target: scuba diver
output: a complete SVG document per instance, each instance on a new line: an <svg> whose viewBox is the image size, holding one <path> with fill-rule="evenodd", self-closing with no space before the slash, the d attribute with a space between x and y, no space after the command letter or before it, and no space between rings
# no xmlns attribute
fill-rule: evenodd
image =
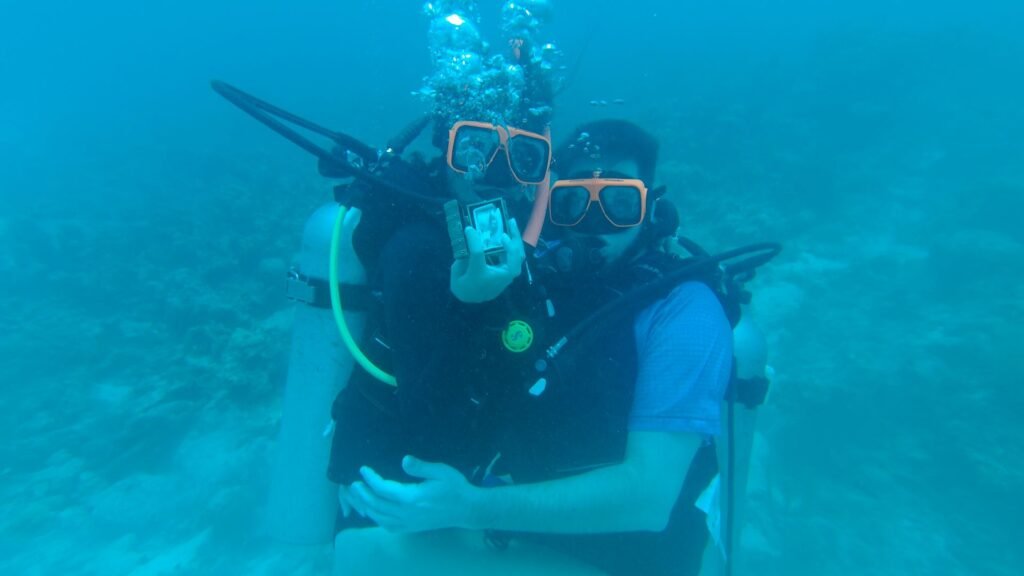
<svg viewBox="0 0 1024 576"><path fill-rule="evenodd" d="M368 378L384 383L385 392L408 417L404 424L411 447L444 445L455 436L441 437L431 422L458 419L464 406L439 407L423 396L435 388L419 384L450 376L452 343L461 340L460 318L474 313L471 307L494 298L521 274L523 256L518 222L527 223L523 237L536 239L543 220L544 197L551 151L548 129L557 70L551 62L557 50L538 36L548 12L548 0L527 0L501 6L501 29L508 41L491 48L483 39L475 0L440 0L426 4L433 71L417 94L431 104L431 113L415 121L379 149L344 133L333 131L217 80L211 83L216 92L254 118L317 158L320 175L344 180L334 187L334 201L318 209L306 222L301 253L288 277L288 297L296 303L286 387L266 514L269 533L280 541L307 544L329 541L336 528L337 483L353 472L337 465L339 452L351 445L331 440L359 427L356 419L335 418L357 390L380 390L365 383ZM443 154L431 160L403 151L432 123L434 144ZM500 235L473 220L473 205L481 216L501 210ZM486 255L473 249L486 242ZM424 417L423 406L432 406L433 413ZM320 137L331 141L327 147L315 141Z"/></svg>
<svg viewBox="0 0 1024 576"><path fill-rule="evenodd" d="M712 258L689 242L696 255L687 259L661 249L666 238L674 237L680 219L661 188L652 188L658 147L653 137L627 121L601 121L582 126L556 155L556 169L563 175L550 190L548 216L558 238L540 244L534 256L532 280L521 278L484 312L459 346L459 370L431 396L438 404L472 406L465 421L434 421L434 425L466 432L466 422L473 422L473 434L447 447L432 445L428 453L448 453L432 460L414 452L389 455L401 468L382 470L367 462L356 466L359 478L346 489L346 503L367 526L343 530L336 539L336 574L359 574L698 574L708 535L704 514L694 504L718 472L714 438L723 429L723 399L755 404L763 400L764 388L733 378L733 334L744 295L741 284L757 266L774 256L779 247L766 244ZM506 341L509 327L519 323L552 346L510 347ZM401 425L379 423L373 430L386 440Z"/></svg>
<svg viewBox="0 0 1024 576"><path fill-rule="evenodd" d="M402 478L401 455L408 453L430 454L460 466L469 475L480 458L484 390L476 387L487 380L470 378L464 368L463 345L488 315L492 302L520 276L526 255L518 224L544 217L534 207L546 186L551 159L551 142L547 132L552 92L545 52L534 39L539 22L532 16L528 4L509 4L503 10L504 29L518 39L509 58L486 57L470 11L450 12L453 6L433 7L431 27L436 71L427 84L434 103L434 146L445 153L434 165L439 196L446 199L443 217L410 222L391 231L375 253L360 253L359 240L364 224L353 225L352 239L359 260L374 259L368 285L377 300L359 351L391 377L390 386L380 386L382 378L367 371L355 371L334 401L331 414L334 427L328 478L340 486L339 499L343 510L348 508L348 486L359 479L358 467L369 463ZM337 529L368 524L365 519L342 515ZM467 72L468 62L476 72Z"/></svg>

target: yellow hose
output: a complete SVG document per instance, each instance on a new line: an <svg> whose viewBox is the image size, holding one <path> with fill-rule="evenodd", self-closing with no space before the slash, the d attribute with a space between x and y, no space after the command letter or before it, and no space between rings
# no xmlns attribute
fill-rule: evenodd
<svg viewBox="0 0 1024 576"><path fill-rule="evenodd" d="M351 334L344 318L340 294L338 262L338 255L343 221L348 209L340 204L336 221L333 228L330 251L329 277L331 304L332 310L343 341L352 356L360 366L375 378L388 385L397 386L396 379L376 366L359 348Z"/></svg>

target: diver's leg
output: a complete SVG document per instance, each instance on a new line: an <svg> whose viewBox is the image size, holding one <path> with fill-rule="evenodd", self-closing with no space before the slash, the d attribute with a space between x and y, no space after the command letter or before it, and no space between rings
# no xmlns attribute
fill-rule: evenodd
<svg viewBox="0 0 1024 576"><path fill-rule="evenodd" d="M449 576L456 574L463 576L600 576L604 573L557 552L535 544L512 542L507 549L497 550L486 543L482 532L454 529L412 534L394 534L378 528L344 530L336 537L334 576Z"/></svg>

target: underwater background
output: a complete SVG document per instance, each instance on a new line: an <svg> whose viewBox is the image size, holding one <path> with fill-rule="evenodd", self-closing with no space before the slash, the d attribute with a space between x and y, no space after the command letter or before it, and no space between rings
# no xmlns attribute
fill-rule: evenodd
<svg viewBox="0 0 1024 576"><path fill-rule="evenodd" d="M789 575L1021 574L1024 569L1019 522L1024 516L1024 444L1018 416L1024 411L1024 45L1024 4L1019 2L635 0L629 2L556 0L549 36L562 51L569 84L555 102L555 139L581 121L614 116L636 120L662 141L659 177L682 208L684 233L715 250L760 240L781 240L787 249L754 282L754 313L769 337L776 378L760 420L740 574ZM413 94L429 71L426 18L416 1L0 2L0 357L0 574L324 574L330 571L330 547L298 549L272 544L260 530L288 356L291 306L284 296L284 275L298 252L305 217L331 198L331 182L317 176L313 158L237 111L209 89L209 80L219 78L320 123L380 145L426 108ZM485 22L496 22L500 2L482 2Z"/></svg>

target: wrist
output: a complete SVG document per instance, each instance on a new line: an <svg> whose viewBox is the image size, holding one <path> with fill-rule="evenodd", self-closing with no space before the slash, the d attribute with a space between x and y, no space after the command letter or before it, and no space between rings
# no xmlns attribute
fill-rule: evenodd
<svg viewBox="0 0 1024 576"><path fill-rule="evenodd" d="M490 509L489 502L492 495L493 489L483 488L471 484L467 492L466 504L466 508L465 528L472 530L485 530L491 528Z"/></svg>
<svg viewBox="0 0 1024 576"><path fill-rule="evenodd" d="M484 292L484 287L477 284L469 283L465 281L455 282L454 280L450 285L450 292L457 300L465 304L477 304L484 303L491 300Z"/></svg>

